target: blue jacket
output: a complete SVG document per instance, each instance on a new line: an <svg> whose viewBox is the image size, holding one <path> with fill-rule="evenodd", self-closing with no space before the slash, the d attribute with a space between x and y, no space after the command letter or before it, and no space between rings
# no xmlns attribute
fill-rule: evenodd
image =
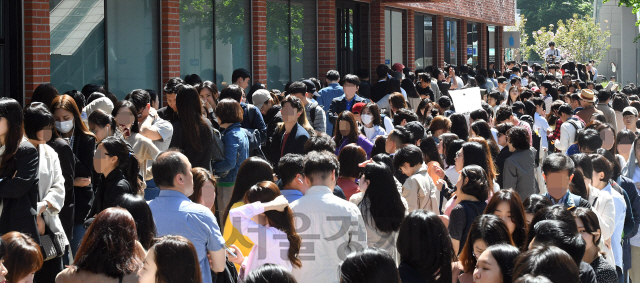
<svg viewBox="0 0 640 283"><path fill-rule="evenodd" d="M264 144L267 138L267 127L265 123L262 115L259 109L252 105L251 109L248 111L248 107L246 103L240 103L244 113L243 116L243 120L240 127L247 129L258 129L260 133L261 143ZM249 119L249 112L250 110L252 119Z"/></svg>
<svg viewBox="0 0 640 283"><path fill-rule="evenodd" d="M343 87L337 83L333 83L318 92L319 96L316 100L317 100L318 104L322 107L325 112L326 117L326 121L330 121L329 120L329 110L333 100L343 95L344 95ZM331 123L327 122L326 129L326 133L332 136L333 134L333 126Z"/></svg>
<svg viewBox="0 0 640 283"><path fill-rule="evenodd" d="M234 183L238 172L238 170L243 161L249 157L249 142L244 130L242 130L240 123L235 123L224 130L222 138L224 145L225 160L215 163L213 167L216 172L224 172L229 171L228 175L218 180L221 183Z"/></svg>

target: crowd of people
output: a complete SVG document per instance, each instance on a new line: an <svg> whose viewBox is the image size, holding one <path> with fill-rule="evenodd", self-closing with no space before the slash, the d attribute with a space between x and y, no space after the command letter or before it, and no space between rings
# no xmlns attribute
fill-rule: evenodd
<svg viewBox="0 0 640 283"><path fill-rule="evenodd" d="M376 67L377 82L371 83L366 70L342 76L335 70L327 71L324 83L315 77L287 83L283 93L259 82L250 85L251 73L243 69L234 70L231 84L221 87L194 74L168 80L162 90L168 106L159 108L160 96L155 90L134 89L121 101L102 86L92 84L60 95L50 83L37 86L28 106L6 97L0 101L0 282L230 282L559 282L606 283L640 281L640 195L639 89L632 84L622 87L612 82L595 82L594 67L570 62L542 65L510 61L499 70L468 66L410 70L399 63ZM478 87L482 96L472 112L456 112L452 97L456 90Z"/></svg>

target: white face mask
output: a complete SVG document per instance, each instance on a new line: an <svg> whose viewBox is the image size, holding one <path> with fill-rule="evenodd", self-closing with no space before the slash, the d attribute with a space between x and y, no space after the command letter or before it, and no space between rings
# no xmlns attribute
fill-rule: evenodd
<svg viewBox="0 0 640 283"><path fill-rule="evenodd" d="M372 121L373 120L373 116L368 114L362 114L361 117L362 123L366 125L370 124Z"/></svg>
<svg viewBox="0 0 640 283"><path fill-rule="evenodd" d="M62 133L67 133L73 129L74 125L74 121L73 119L68 121L58 122L56 120L55 124L56 128Z"/></svg>

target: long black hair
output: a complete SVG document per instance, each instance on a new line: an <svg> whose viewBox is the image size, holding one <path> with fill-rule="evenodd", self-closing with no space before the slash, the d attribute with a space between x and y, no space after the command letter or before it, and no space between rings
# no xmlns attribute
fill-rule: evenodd
<svg viewBox="0 0 640 283"><path fill-rule="evenodd" d="M451 121L451 127L450 132L456 134L459 138L465 140L466 142L469 138L469 131L466 118L462 114L458 113L453 113L449 118Z"/></svg>
<svg viewBox="0 0 640 283"><path fill-rule="evenodd" d="M253 270L245 277L244 282L247 283L295 283L297 282L294 276L287 270L283 267L279 265L267 263Z"/></svg>
<svg viewBox="0 0 640 283"><path fill-rule="evenodd" d="M90 126L92 124L103 128L108 125L112 128L111 129L116 136L121 136L120 130L117 126L117 123L115 119L112 115L105 113L102 109L97 109L91 113L88 117L88 122Z"/></svg>
<svg viewBox="0 0 640 283"><path fill-rule="evenodd" d="M139 126L137 116L137 110L133 102L126 100L120 100L114 107L111 114L112 117L117 117L119 112L121 108L125 107L126 108L130 111L133 116L133 120L131 128L131 132L134 133L139 133ZM185 128L189 128L187 127L183 127L183 129Z"/></svg>
<svg viewBox="0 0 640 283"><path fill-rule="evenodd" d="M52 102L55 97L59 96L59 92L58 91L53 85L49 83L44 83L46 84L40 84L34 91L31 98L31 102L43 102L48 109L50 107Z"/></svg>
<svg viewBox="0 0 640 283"><path fill-rule="evenodd" d="M391 169L383 163L372 162L366 165L364 169L364 174L360 182L366 180L370 182L364 194L362 202L358 205L362 213L364 221L367 225L372 226L379 231L387 233L398 230L405 216L406 209L403 204L401 197L398 193Z"/></svg>
<svg viewBox="0 0 640 283"><path fill-rule="evenodd" d="M400 277L394 260L386 251L373 248L367 248L362 251L348 256L340 265L339 271L341 283L400 283Z"/></svg>
<svg viewBox="0 0 640 283"><path fill-rule="evenodd" d="M473 244L478 240L484 241L487 247L497 244L508 244L514 246L512 239L507 226L501 219L494 215L490 214L484 214L479 216L472 222L467 239L464 246L461 250L459 257L465 272L472 272L476 265L478 259L473 255L474 251Z"/></svg>
<svg viewBox="0 0 640 283"><path fill-rule="evenodd" d="M202 276L196 250L193 244L187 239L181 236L167 235L157 239L153 247L155 251L155 263L157 267L156 276L156 282L173 283L183 282L192 283L202 283Z"/></svg>
<svg viewBox="0 0 640 283"><path fill-rule="evenodd" d="M180 85L177 92L176 103L179 118L184 136L187 142L197 151L202 151L205 145L201 144L201 134L205 137L207 141L213 142L213 134L205 120L202 113L202 103L200 99L199 94L195 87L187 85Z"/></svg>
<svg viewBox="0 0 640 283"><path fill-rule="evenodd" d="M129 211L135 221L138 239L142 245L148 251L151 247L157 232L156 226L149 206L143 197L137 195L125 194L119 197L116 203L120 207Z"/></svg>
<svg viewBox="0 0 640 283"><path fill-rule="evenodd" d="M118 163L117 168L121 170L133 190L132 193L137 194L142 190L142 186L138 178L138 175L140 171L140 165L138 160L128 143L124 139L117 137L112 136L104 138L101 143L107 152L107 156L114 156L118 158Z"/></svg>
<svg viewBox="0 0 640 283"><path fill-rule="evenodd" d="M237 176L231 197L224 211L223 216L224 217L219 220L224 223L227 218L231 208L235 203L243 201L245 194L256 184L263 181L273 181L273 169L269 163L263 159L258 157L251 157L243 161L238 170Z"/></svg>
<svg viewBox="0 0 640 283"><path fill-rule="evenodd" d="M11 172L14 168L14 158L20 144L24 135L24 127L23 122L24 118L23 114L23 110L19 103L15 99L9 98L0 98L0 117L7 119L8 129L4 141L5 150L0 157L1 158L0 165L0 171L3 175L7 172Z"/></svg>
<svg viewBox="0 0 640 283"><path fill-rule="evenodd" d="M444 283L451 283L452 273L451 263L457 260L447 228L436 214L422 210L415 210L406 217L401 226L398 234L396 246L402 263L406 264L418 271L425 282Z"/></svg>
<svg viewBox="0 0 640 283"><path fill-rule="evenodd" d="M431 136L425 136L422 140L419 147L423 153L424 161L427 163L433 161L437 162L441 168L445 168L444 164L439 153L438 152L437 145L434 138Z"/></svg>
<svg viewBox="0 0 640 283"><path fill-rule="evenodd" d="M455 166L455 160L457 153L462 147L465 142L464 140L460 139L456 139L451 141L447 144L443 144L443 148L445 155L445 161L448 167L449 166ZM444 142L444 139L443 141L440 142Z"/></svg>

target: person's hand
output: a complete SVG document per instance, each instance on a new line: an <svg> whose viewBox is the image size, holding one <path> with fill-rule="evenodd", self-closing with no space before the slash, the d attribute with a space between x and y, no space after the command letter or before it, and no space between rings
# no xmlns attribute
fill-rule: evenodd
<svg viewBox="0 0 640 283"><path fill-rule="evenodd" d="M227 255L228 260L233 263L240 264L244 261L244 257L242 254L242 253L238 247L234 245L232 245L229 247L230 251L231 249L236 256L237 257L235 257L228 253L228 251L225 251Z"/></svg>
<svg viewBox="0 0 640 283"><path fill-rule="evenodd" d="M367 164L374 162L372 159L368 159L370 160L366 160L365 162L359 163L359 165L357 166L362 167L366 167Z"/></svg>
<svg viewBox="0 0 640 283"><path fill-rule="evenodd" d="M40 236L45 234L45 223L41 215L39 214L38 213L36 220L37 218L37 228Z"/></svg>
<svg viewBox="0 0 640 283"><path fill-rule="evenodd" d="M91 183L91 178L77 177L74 180L74 186L79 187L85 187L90 185Z"/></svg>
<svg viewBox="0 0 640 283"><path fill-rule="evenodd" d="M127 127L124 125L118 125L118 127L120 131L123 135L126 138L130 136L131 134L131 130Z"/></svg>
<svg viewBox="0 0 640 283"><path fill-rule="evenodd" d="M282 212L285 208L289 206L289 202L288 201L284 196L280 195L273 200L265 204L265 211L274 210Z"/></svg>
<svg viewBox="0 0 640 283"><path fill-rule="evenodd" d="M155 108L151 107L150 106L149 112L149 116L156 117L157 115L157 110Z"/></svg>
<svg viewBox="0 0 640 283"><path fill-rule="evenodd" d="M445 176L445 174L442 168L438 166L436 166L435 169L435 173L439 178L443 179Z"/></svg>
<svg viewBox="0 0 640 283"><path fill-rule="evenodd" d="M436 187L438 191L442 191L443 188L446 183L443 179L441 179L436 182Z"/></svg>

